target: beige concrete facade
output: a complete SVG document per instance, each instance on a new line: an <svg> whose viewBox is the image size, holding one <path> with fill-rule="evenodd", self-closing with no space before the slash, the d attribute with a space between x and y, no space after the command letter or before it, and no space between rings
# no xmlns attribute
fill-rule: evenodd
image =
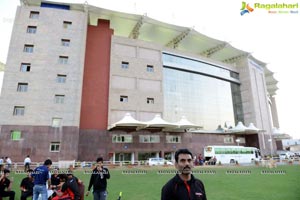
<svg viewBox="0 0 300 200"><path fill-rule="evenodd" d="M65 126L78 126L79 122L82 82L83 66L84 60L87 16L85 12L71 11L64 10L22 6L17 9L15 21L12 34L5 73L1 98L0 124L10 125L14 124L21 125L29 125L33 126L40 125L46 125L51 126L52 122L52 118L62 118L62 124ZM25 112L24 116L13 116L14 106L25 106ZM27 92L17 92L17 87L18 83L28 83L28 88ZM30 72L20 72L21 63L31 63ZM56 83L57 74L61 74L66 75L66 83ZM55 94L64 95L64 103L60 104L55 103ZM23 52L25 44L33 45L33 53ZM59 56L68 56L68 62L65 64L59 64ZM32 20L29 16L31 11L39 12L38 18ZM26 33L28 26L36 26L36 33ZM63 21L73 22L70 28L63 28ZM69 46L62 46L61 41L63 39L71 40Z"/></svg>
<svg viewBox="0 0 300 200"><path fill-rule="evenodd" d="M163 114L163 88L162 81L163 81L161 51L161 46L137 40L130 39L122 37L113 36L112 40L110 73L109 104L109 125L118 121L124 117L125 113L129 112L135 118L142 121L147 121L152 119L157 114ZM128 96L128 102L120 102L120 96ZM154 98L154 104L147 104L147 98ZM129 66L125 69L121 67L122 62L127 62ZM147 65L153 66L153 72L147 71Z"/></svg>
<svg viewBox="0 0 300 200"><path fill-rule="evenodd" d="M271 103L270 101L271 104L270 107L272 114L273 127L277 127L277 128L281 127L279 126L278 111L277 113L276 98L273 96L271 96L270 99Z"/></svg>
<svg viewBox="0 0 300 200"><path fill-rule="evenodd" d="M273 139L269 141L269 139L272 139L272 119L270 113L269 104L267 96L268 96L264 74L263 67L255 62L254 60L249 59L245 59L240 61L237 68L239 72L241 84L241 91L243 107L245 124L247 127L250 123L254 123L256 127L263 131L258 134L259 138L260 148L263 154L271 153L271 144L273 149L275 149L276 145Z"/></svg>

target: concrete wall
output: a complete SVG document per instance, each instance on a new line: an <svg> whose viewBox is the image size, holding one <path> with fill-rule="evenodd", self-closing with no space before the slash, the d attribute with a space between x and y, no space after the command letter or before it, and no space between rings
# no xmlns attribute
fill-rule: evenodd
<svg viewBox="0 0 300 200"><path fill-rule="evenodd" d="M240 73L241 89L242 101L244 112L244 123L247 127L251 121L255 126L263 131L259 133L259 147L263 154L270 154L272 149L276 149L276 145L273 139L272 143L270 143L269 139L272 139L271 135L272 133L272 120L269 107L267 96L267 91L263 68L258 64L254 61L249 59L243 59L238 62L237 67Z"/></svg>
<svg viewBox="0 0 300 200"><path fill-rule="evenodd" d="M109 116L108 125L112 124L120 120L127 112L131 113L133 117L139 120L146 121L150 120L157 114L163 114L163 87L162 82L163 76L162 71L161 50L161 46L137 40L113 36L112 40L111 53L110 83L109 92ZM120 95L124 96L128 96L128 102L120 102ZM128 70L121 67L122 62L128 62L129 64ZM154 69L154 72L147 72L147 65L152 65ZM147 98L154 98L154 104L147 104Z"/></svg>

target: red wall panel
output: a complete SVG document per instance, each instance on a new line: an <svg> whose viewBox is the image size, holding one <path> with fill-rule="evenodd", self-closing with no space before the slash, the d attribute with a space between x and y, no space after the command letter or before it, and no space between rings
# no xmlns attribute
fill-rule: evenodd
<svg viewBox="0 0 300 200"><path fill-rule="evenodd" d="M87 35L86 48L85 61L83 81L81 109L80 122L80 129L90 129L103 130L107 128L108 112L109 83L110 63L111 37L113 34L113 30L109 28L109 21L105 20L98 20L98 26L88 26Z"/></svg>

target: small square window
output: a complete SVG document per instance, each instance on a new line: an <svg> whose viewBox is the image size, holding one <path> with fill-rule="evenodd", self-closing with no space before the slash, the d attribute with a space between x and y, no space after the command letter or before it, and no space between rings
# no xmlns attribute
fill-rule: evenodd
<svg viewBox="0 0 300 200"><path fill-rule="evenodd" d="M34 45L25 44L24 47L23 51L27 53L33 53Z"/></svg>
<svg viewBox="0 0 300 200"><path fill-rule="evenodd" d="M62 123L62 118L52 118L52 127L61 127Z"/></svg>
<svg viewBox="0 0 300 200"><path fill-rule="evenodd" d="M147 65L147 72L154 72L154 67L151 65Z"/></svg>
<svg viewBox="0 0 300 200"><path fill-rule="evenodd" d="M12 130L11 133L11 140L16 141L21 140L21 131Z"/></svg>
<svg viewBox="0 0 300 200"><path fill-rule="evenodd" d="M35 26L28 26L27 29L27 33L34 34L36 33L37 29L37 27Z"/></svg>
<svg viewBox="0 0 300 200"><path fill-rule="evenodd" d="M121 68L124 69L128 69L129 67L129 62L125 62L123 61L121 65Z"/></svg>
<svg viewBox="0 0 300 200"><path fill-rule="evenodd" d="M64 46L69 47L70 45L70 40L68 39L61 39L61 45Z"/></svg>
<svg viewBox="0 0 300 200"><path fill-rule="evenodd" d="M68 64L68 56L59 56L59 64Z"/></svg>
<svg viewBox="0 0 300 200"><path fill-rule="evenodd" d="M147 104L154 104L154 98L147 98Z"/></svg>
<svg viewBox="0 0 300 200"><path fill-rule="evenodd" d="M57 74L56 82L59 83L65 83L66 81L66 79L67 75Z"/></svg>
<svg viewBox="0 0 300 200"><path fill-rule="evenodd" d="M22 72L29 72L31 67L31 64L29 63L21 63L20 70Z"/></svg>
<svg viewBox="0 0 300 200"><path fill-rule="evenodd" d="M19 92L27 92L28 90L28 83L18 83L17 90Z"/></svg>
<svg viewBox="0 0 300 200"><path fill-rule="evenodd" d="M120 102L128 102L128 96L120 96Z"/></svg>
<svg viewBox="0 0 300 200"><path fill-rule="evenodd" d="M72 22L68 21L63 21L63 27L66 29L70 28L72 26Z"/></svg>
<svg viewBox="0 0 300 200"><path fill-rule="evenodd" d="M63 104L64 102L65 95L55 95L55 103L58 104Z"/></svg>
<svg viewBox="0 0 300 200"><path fill-rule="evenodd" d="M59 152L60 150L60 142L51 142L50 145L50 152Z"/></svg>
<svg viewBox="0 0 300 200"><path fill-rule="evenodd" d="M31 11L30 14L29 18L34 19L38 19L39 17L39 12L37 11Z"/></svg>
<svg viewBox="0 0 300 200"><path fill-rule="evenodd" d="M25 112L25 107L23 106L15 106L14 109L13 115L16 116L23 116Z"/></svg>

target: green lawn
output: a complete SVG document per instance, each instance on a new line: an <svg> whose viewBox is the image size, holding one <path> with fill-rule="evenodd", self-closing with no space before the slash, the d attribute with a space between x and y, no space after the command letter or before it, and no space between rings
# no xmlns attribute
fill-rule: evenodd
<svg viewBox="0 0 300 200"><path fill-rule="evenodd" d="M201 179L204 183L206 188L207 196L209 200L218 200L222 199L231 200L250 200L255 199L264 200L280 200L284 199L293 200L300 200L300 165L295 165L293 166L280 166L276 168L270 169L259 167L198 167L194 168L195 176ZM108 183L108 191L109 193L108 200L116 200L120 191L123 192L122 200L156 200L160 199L160 195L161 187L175 174L167 174L173 172L173 168L152 168L148 167L143 169L139 168L134 168L110 169L111 174L111 178ZM26 175L10 173L14 178L14 184L13 188L16 192L16 199L20 199L19 182ZM87 188L90 175L85 173L82 171L76 171L76 176L84 181ZM87 200L92 200L92 193L91 195L85 199ZM133 173L141 172L143 174L133 174ZM161 169L163 173L158 173Z"/></svg>

